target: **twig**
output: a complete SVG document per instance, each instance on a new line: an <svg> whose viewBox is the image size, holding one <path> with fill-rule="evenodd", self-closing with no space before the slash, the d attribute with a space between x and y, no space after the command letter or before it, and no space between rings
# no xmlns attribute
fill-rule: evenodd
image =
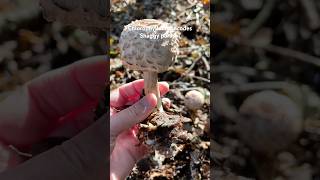
<svg viewBox="0 0 320 180"><path fill-rule="evenodd" d="M195 60L194 61L190 67L182 74L184 75L189 74L195 66L197 62L201 59L201 56L200 56Z"/></svg>
<svg viewBox="0 0 320 180"><path fill-rule="evenodd" d="M173 81L173 83L175 83L180 80L184 77L188 77L196 79L203 81L207 83L210 83L210 80L206 78L198 76L188 74L184 74L184 75L180 77Z"/></svg>
<svg viewBox="0 0 320 180"><path fill-rule="evenodd" d="M187 75L185 76L189 77L200 80L205 82L210 83L210 80L206 78L198 76L191 75Z"/></svg>
<svg viewBox="0 0 320 180"><path fill-rule="evenodd" d="M210 65L206 58L203 57L201 58L205 66L207 71L211 70L210 69Z"/></svg>
<svg viewBox="0 0 320 180"><path fill-rule="evenodd" d="M178 82L168 82L170 86L174 86L179 85L177 86L185 85L186 85L186 86L190 84L190 83L185 82L181 81L176 81Z"/></svg>
<svg viewBox="0 0 320 180"><path fill-rule="evenodd" d="M238 66L240 67L229 65L217 65L215 66L213 71L215 75L222 74L238 74L242 75L246 77L252 77L256 78L261 79L261 78L267 80L273 80L277 78L277 73L272 71L261 71L257 70L254 68L243 66Z"/></svg>
<svg viewBox="0 0 320 180"><path fill-rule="evenodd" d="M274 45L267 45L265 46L257 45L251 42L245 41L243 41L237 44L239 44L255 48L260 48L266 51L268 51L272 53L278 54L282 56L289 57L293 59L299 60L303 62L304 62L320 67L320 58L298 51L287 48Z"/></svg>
<svg viewBox="0 0 320 180"><path fill-rule="evenodd" d="M296 86L292 84L287 82L279 81L272 81L268 82L268 81L266 82L257 82L244 84L238 85L227 85L223 86L223 91L226 93L234 93L241 92L258 91L270 89L279 90L284 89L288 89Z"/></svg>
<svg viewBox="0 0 320 180"><path fill-rule="evenodd" d="M267 0L266 3L263 8L252 22L243 32L246 37L250 37L255 34L260 27L264 24L271 14L277 0Z"/></svg>
<svg viewBox="0 0 320 180"><path fill-rule="evenodd" d="M195 65L201 58L201 56L200 56L195 60L194 60L190 67L183 73L182 74L179 78L174 81L175 82L181 80L181 78L188 75L192 70L195 66Z"/></svg>
<svg viewBox="0 0 320 180"><path fill-rule="evenodd" d="M210 46L209 42L208 44L204 44L199 46L200 45L196 45L188 47L179 48L179 51L191 51L196 49L197 50L201 48L202 49L203 49Z"/></svg>
<svg viewBox="0 0 320 180"><path fill-rule="evenodd" d="M198 90L198 92L200 88L198 87L191 87L187 88L179 88L175 90L182 92L194 90Z"/></svg>
<svg viewBox="0 0 320 180"><path fill-rule="evenodd" d="M214 68L214 73L220 73L235 72L246 75L247 76L256 76L258 72L257 71L256 69L250 67L242 66L223 65L216 65Z"/></svg>
<svg viewBox="0 0 320 180"><path fill-rule="evenodd" d="M185 8L183 8L185 9L181 11L181 12L177 17L179 18L180 17L185 13L186 13L187 10L194 7L198 2L194 2L194 3L190 5Z"/></svg>
<svg viewBox="0 0 320 180"><path fill-rule="evenodd" d="M319 28L320 28L320 19L319 15L317 11L317 7L314 1L315 0L300 0L302 6L305 10L306 15L309 21L309 25L310 29L315 30Z"/></svg>

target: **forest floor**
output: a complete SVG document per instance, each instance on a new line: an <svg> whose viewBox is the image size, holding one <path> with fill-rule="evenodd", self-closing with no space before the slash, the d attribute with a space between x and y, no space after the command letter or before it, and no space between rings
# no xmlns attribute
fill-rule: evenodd
<svg viewBox="0 0 320 180"><path fill-rule="evenodd" d="M217 1L214 14L214 27L213 41L215 45L214 54L214 84L217 89L224 90L227 96L215 96L214 115L212 122L212 129L214 133L212 154L214 179L230 180L261 179L315 180L320 178L320 100L319 96L320 90L320 50L319 46L320 38L319 10L320 6L319 1L311 0L306 1L302 0L279 1L275 0L266 1L260 0L237 1L231 0ZM303 122L302 129L293 143L269 157L274 163L270 164L273 174L270 169L262 168L257 166L258 157L254 155L256 153L239 137L246 131L250 131L251 127L235 132L234 130L236 120L230 120L230 107L236 111L248 95L265 90L274 90L289 97L298 104L303 114ZM269 138L274 134L275 128L268 131ZM218 103L223 98L227 105L222 106ZM252 141L258 138L252 133ZM283 138L278 136L275 140Z"/></svg>
<svg viewBox="0 0 320 180"><path fill-rule="evenodd" d="M5 0L0 2L0 93L0 98L6 96L9 92L28 81L50 70L64 66L81 59L92 56L105 54L106 50L106 42L104 38L90 35L85 31L68 26L63 25L58 22L47 22L43 17L38 1L27 0L7 1Z"/></svg>

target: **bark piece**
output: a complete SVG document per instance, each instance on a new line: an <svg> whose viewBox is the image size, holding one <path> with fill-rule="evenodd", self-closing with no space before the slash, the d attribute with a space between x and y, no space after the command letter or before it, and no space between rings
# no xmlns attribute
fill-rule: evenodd
<svg viewBox="0 0 320 180"><path fill-rule="evenodd" d="M144 144L151 148L152 151L157 150L161 154L166 156L166 158L171 157L178 152L175 152L184 146L180 146L186 144L191 141L192 135L185 130L183 124L192 120L179 115L169 114L165 112L154 112L143 122L139 125L140 129L138 134L138 138L142 144Z"/></svg>

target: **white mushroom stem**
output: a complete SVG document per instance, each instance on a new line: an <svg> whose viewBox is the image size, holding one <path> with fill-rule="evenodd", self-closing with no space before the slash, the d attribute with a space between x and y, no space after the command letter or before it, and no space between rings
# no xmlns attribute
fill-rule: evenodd
<svg viewBox="0 0 320 180"><path fill-rule="evenodd" d="M143 71L144 85L144 90L146 95L152 93L156 95L157 99L157 109L161 112L163 112L162 102L161 100L159 88L158 83L158 74L157 72L145 71L144 73Z"/></svg>

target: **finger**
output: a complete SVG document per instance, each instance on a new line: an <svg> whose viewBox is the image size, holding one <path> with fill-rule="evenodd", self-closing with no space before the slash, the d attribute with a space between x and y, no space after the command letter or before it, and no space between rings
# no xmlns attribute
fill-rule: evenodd
<svg viewBox="0 0 320 180"><path fill-rule="evenodd" d="M150 113L152 112L155 107L157 103L157 99L155 95L153 94L149 94L133 105L128 108L123 110L118 113L111 116L110 125L110 133L111 137L115 137L121 133L122 132L130 128L135 125L135 124L140 122L147 118Z"/></svg>
<svg viewBox="0 0 320 180"><path fill-rule="evenodd" d="M50 119L56 119L76 109L89 102L96 101L102 96L102 92L105 86L107 76L108 60L100 58L89 58L75 63L55 71L50 72L43 76L27 84L30 95L38 107L47 107L40 109L46 117Z"/></svg>
<svg viewBox="0 0 320 180"><path fill-rule="evenodd" d="M138 145L139 142L134 137L130 131L127 131L123 133L117 138L117 142L110 158L110 171L111 179L125 179L125 178L132 170L132 169L139 159L141 159L148 151L147 147L143 145Z"/></svg>
<svg viewBox="0 0 320 180"><path fill-rule="evenodd" d="M79 134L71 139L66 141L60 145L54 147L49 150L38 155L16 167L10 171L6 171L0 174L0 179L89 179L107 179L107 173L106 169L107 161L107 132L108 134L106 116L104 116Z"/></svg>
<svg viewBox="0 0 320 180"><path fill-rule="evenodd" d="M113 90L110 95L110 106L115 107L122 107L126 105L130 105L139 100L143 90L144 86L144 80L137 80L130 83L126 84L122 86L117 89ZM159 89L161 96L165 95L169 90L169 86L167 82L159 82Z"/></svg>
<svg viewBox="0 0 320 180"><path fill-rule="evenodd" d="M59 69L50 72L31 81L15 92L0 104L0 139L10 144L18 145L26 145L31 144L48 135L48 132L52 131L60 123L59 118L66 115L75 110L80 109L83 111L87 111L94 106L94 102L100 97L105 86L108 62L102 58L95 57L93 58L89 58ZM86 109L82 107L87 106Z"/></svg>

